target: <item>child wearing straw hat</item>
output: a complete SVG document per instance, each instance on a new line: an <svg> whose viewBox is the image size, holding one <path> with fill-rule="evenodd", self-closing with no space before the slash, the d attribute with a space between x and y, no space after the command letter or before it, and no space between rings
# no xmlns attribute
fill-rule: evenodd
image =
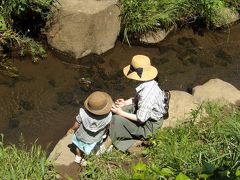
<svg viewBox="0 0 240 180"><path fill-rule="evenodd" d="M79 113L76 117L76 121L72 128L69 129L68 133L74 133L72 140L73 144L76 145L76 152L75 163L81 163L81 165L86 166L87 162L82 158L83 154L89 155L98 143L102 141L105 134L108 129L108 126L112 118L111 108L113 103L112 99L109 94L99 91L95 91L87 97L84 103L84 108L80 108Z"/></svg>
<svg viewBox="0 0 240 180"><path fill-rule="evenodd" d="M124 152L128 150L142 138L146 138L150 135L154 133L162 125L164 117L167 113L167 105L168 107L167 99L169 100L171 93L167 94L159 88L158 83L154 80L158 73L157 69L151 65L150 59L144 55L137 55L133 57L130 65L126 66L123 70L124 75L128 78L139 82L139 84L136 88L136 96L126 100L122 99L117 99L111 110L114 113L110 127L110 137L115 147Z"/></svg>

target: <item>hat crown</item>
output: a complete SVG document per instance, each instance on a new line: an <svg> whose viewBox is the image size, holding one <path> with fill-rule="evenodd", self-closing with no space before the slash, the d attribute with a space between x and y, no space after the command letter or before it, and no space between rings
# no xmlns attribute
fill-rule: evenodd
<svg viewBox="0 0 240 180"><path fill-rule="evenodd" d="M99 91L93 93L89 96L88 103L89 108L90 108L95 111L100 110L107 106L107 104L108 102L106 97L104 93L100 92L97 92Z"/></svg>
<svg viewBox="0 0 240 180"><path fill-rule="evenodd" d="M142 68L144 69L150 67L151 65L150 59L146 56L142 55L135 55L132 59L131 65L135 68Z"/></svg>

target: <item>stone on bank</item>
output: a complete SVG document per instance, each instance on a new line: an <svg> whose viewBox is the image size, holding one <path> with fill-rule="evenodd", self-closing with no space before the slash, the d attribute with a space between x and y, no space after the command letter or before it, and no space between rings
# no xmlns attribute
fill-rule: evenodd
<svg viewBox="0 0 240 180"><path fill-rule="evenodd" d="M120 31L120 10L117 4L118 0L87 0L89 1L81 0L58 0L58 3L56 3L58 10L54 15L53 19L48 23L47 32L47 40L50 46L56 49L65 53L69 54L75 58L80 58L87 55L91 53L101 54L114 47L117 38Z"/></svg>

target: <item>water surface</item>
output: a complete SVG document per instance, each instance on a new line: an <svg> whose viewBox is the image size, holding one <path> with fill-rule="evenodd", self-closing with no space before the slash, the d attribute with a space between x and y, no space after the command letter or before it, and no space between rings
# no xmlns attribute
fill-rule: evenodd
<svg viewBox="0 0 240 180"><path fill-rule="evenodd" d="M24 138L25 144L30 144L37 139L37 143L41 144L45 149L49 144L48 151L50 151L60 138L62 138L67 131L73 124L76 116L80 107L87 95L96 90L100 90L105 91L112 95L114 99L118 97L128 97L134 94L134 88L137 84L132 81L125 78L122 73L122 68L130 62L133 55L138 54L143 54L149 56L152 60L152 64L157 67L159 74L159 83L162 89L173 89L186 91L191 93L191 89L195 86L201 84L213 78L219 78L232 84L239 89L240 87L240 53L239 49L240 43L240 25L238 24L230 30L219 32L205 32L203 36L196 34L190 29L183 29L177 32L173 32L167 39L160 43L153 45L133 45L130 47L117 41L115 48L101 55L92 55L78 60L74 60L69 57L61 55L53 51L49 50L47 59L37 64L33 64L29 58L13 58L13 62L20 72L20 77L16 79L8 78L4 76L0 76L0 130L4 135L4 140L8 143L18 144Z"/></svg>

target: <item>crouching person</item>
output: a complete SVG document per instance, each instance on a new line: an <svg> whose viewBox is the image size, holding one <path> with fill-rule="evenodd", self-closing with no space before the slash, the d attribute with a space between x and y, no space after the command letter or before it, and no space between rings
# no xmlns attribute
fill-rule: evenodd
<svg viewBox="0 0 240 180"><path fill-rule="evenodd" d="M161 126L165 117L168 115L168 105L170 94L160 89L157 82L154 80L157 76L158 72L156 68L152 66L150 60L147 56L141 55L137 55L132 58L131 64L127 66L123 69L123 72L126 77L134 81L138 82L136 89L136 95L126 100L122 99L116 99L115 104L111 110L114 114L110 127L110 137L115 147L124 152L128 150L130 152L131 147L138 145L140 139L146 139L150 135L154 134Z"/></svg>
<svg viewBox="0 0 240 180"><path fill-rule="evenodd" d="M86 160L82 157L85 155L89 155L98 144L102 142L104 137L106 137L106 133L112 118L112 114L110 111L113 103L112 99L109 94L100 91L96 91L91 94L87 98L84 103L84 108L80 108L79 113L76 117L76 121L72 128L69 129L68 133L74 133L72 140L72 143L76 146L76 150L75 163L79 163L83 166L86 166L87 164Z"/></svg>

